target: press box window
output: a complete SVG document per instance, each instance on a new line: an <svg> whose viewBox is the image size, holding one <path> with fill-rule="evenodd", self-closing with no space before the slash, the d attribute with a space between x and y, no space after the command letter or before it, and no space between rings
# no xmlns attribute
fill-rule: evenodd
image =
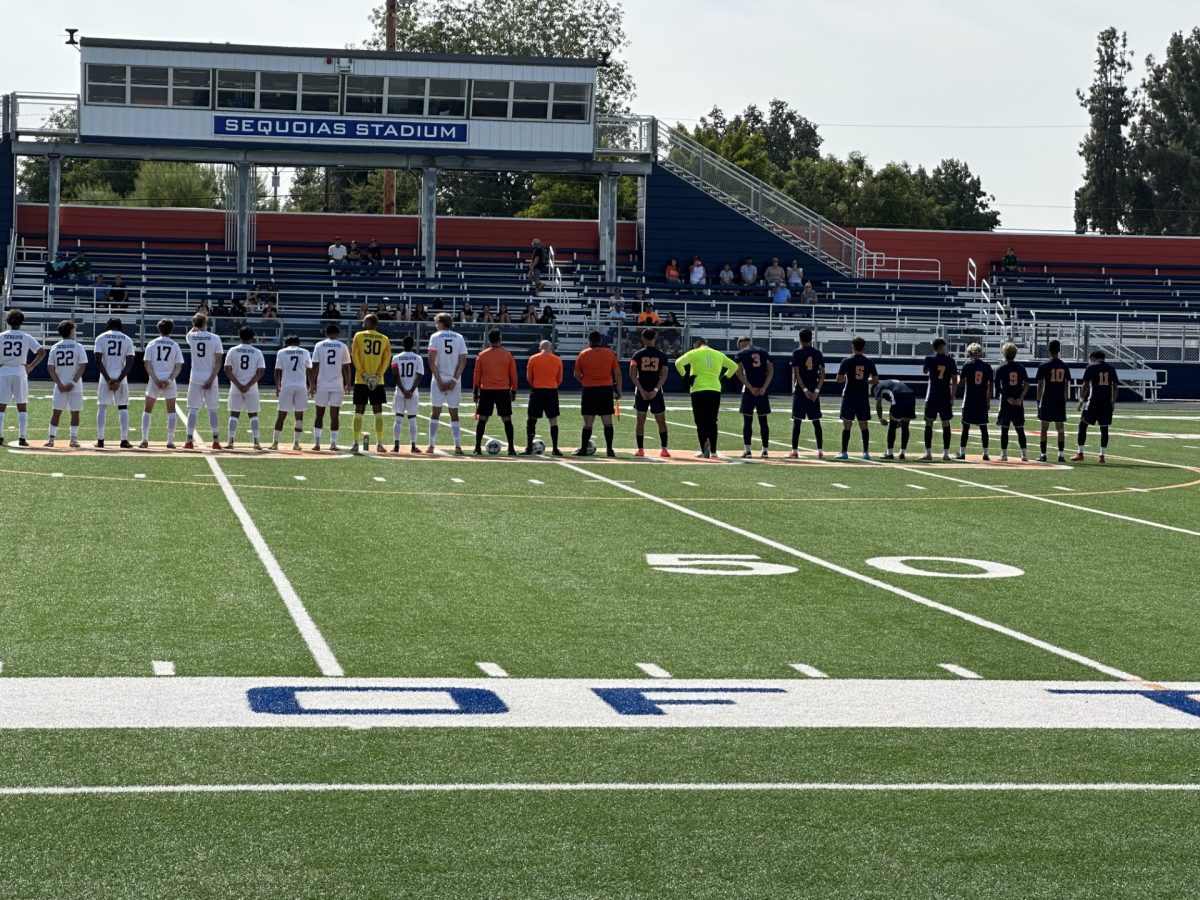
<svg viewBox="0 0 1200 900"><path fill-rule="evenodd" d="M168 88L169 70L165 67L130 66L130 104L142 106L168 106Z"/></svg>
<svg viewBox="0 0 1200 900"><path fill-rule="evenodd" d="M209 108L211 104L211 71L206 69L183 69L177 68L171 70L171 106L176 107Z"/></svg>
<svg viewBox="0 0 1200 900"><path fill-rule="evenodd" d="M520 119L547 120L549 111L550 85L546 83L536 83L514 82L512 92L512 105L511 118Z"/></svg>
<svg viewBox="0 0 1200 900"><path fill-rule="evenodd" d="M345 110L348 115L360 114L381 115L384 110L384 78L380 77L351 75L346 77L346 85Z"/></svg>
<svg viewBox="0 0 1200 900"><path fill-rule="evenodd" d="M443 117L463 118L466 114L467 81L459 79L429 79L427 115Z"/></svg>
<svg viewBox="0 0 1200 900"><path fill-rule="evenodd" d="M258 108L262 110L289 111L296 111L298 103L297 75L293 73L269 72L259 72Z"/></svg>
<svg viewBox="0 0 1200 900"><path fill-rule="evenodd" d="M388 79L388 90L387 113L394 116L424 116L426 101L426 79L422 78L392 77Z"/></svg>
<svg viewBox="0 0 1200 900"><path fill-rule="evenodd" d="M507 118L509 114L509 101L511 82L503 81L484 81L478 80L473 83L472 93L471 116L475 118Z"/></svg>
<svg viewBox="0 0 1200 900"><path fill-rule="evenodd" d="M556 121L581 122L587 122L589 118L589 86L585 84L567 84L555 83L554 88L554 97L552 113L552 119Z"/></svg>
<svg viewBox="0 0 1200 900"><path fill-rule="evenodd" d="M301 110L308 112L315 112L338 113L340 106L340 76L323 74L302 74L301 79L302 88L301 95Z"/></svg>
<svg viewBox="0 0 1200 900"><path fill-rule="evenodd" d="M123 105L127 103L127 66L93 65L87 65L86 102L90 104Z"/></svg>
<svg viewBox="0 0 1200 900"><path fill-rule="evenodd" d="M217 107L223 109L255 109L256 72L250 71L218 70L217 75Z"/></svg>

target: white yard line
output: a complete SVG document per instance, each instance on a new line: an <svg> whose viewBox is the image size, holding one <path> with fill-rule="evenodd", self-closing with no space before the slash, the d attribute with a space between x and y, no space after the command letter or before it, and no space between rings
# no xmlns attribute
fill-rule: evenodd
<svg viewBox="0 0 1200 900"><path fill-rule="evenodd" d="M954 675L964 679L982 679L982 676L964 667L949 663L939 663L939 667Z"/></svg>
<svg viewBox="0 0 1200 900"><path fill-rule="evenodd" d="M152 663L152 669L155 676L165 677L166 676L174 676L176 673L174 663L170 661L154 660Z"/></svg>
<svg viewBox="0 0 1200 900"><path fill-rule="evenodd" d="M832 487L845 490L851 490L850 486L843 483L833 483Z"/></svg>
<svg viewBox="0 0 1200 900"><path fill-rule="evenodd" d="M529 479L528 481L531 485L542 486L545 484L544 482L536 479Z"/></svg>
<svg viewBox="0 0 1200 900"><path fill-rule="evenodd" d="M206 456L207 462L248 539L273 582L303 640L304 640L322 675L336 677L343 676L344 672L325 639L319 630L246 509L238 497L215 456Z"/></svg>
<svg viewBox="0 0 1200 900"><path fill-rule="evenodd" d="M465 484L464 480L460 478L451 478L451 482L455 484Z"/></svg>
<svg viewBox="0 0 1200 900"><path fill-rule="evenodd" d="M1070 487L1057 485L1053 487L1057 490L1067 492L1073 492L1076 490Z"/></svg>
<svg viewBox="0 0 1200 900"><path fill-rule="evenodd" d="M659 666L653 663L636 663L637 667L643 671L647 675L653 678L662 679L668 679L672 677L671 673Z"/></svg>
<svg viewBox="0 0 1200 900"><path fill-rule="evenodd" d="M730 524L628 485L622 485L598 473L563 461L560 466L592 479L651 501L680 513L841 575L1024 643L1117 679L1131 681L1143 681L1139 677L1035 637L893 585Z"/></svg>
<svg viewBox="0 0 1200 900"><path fill-rule="evenodd" d="M790 667L809 678L823 679L828 678L828 675L813 666L802 663L793 663Z"/></svg>
<svg viewBox="0 0 1200 900"><path fill-rule="evenodd" d="M691 481L682 481L681 483L686 486L696 487L700 486L696 483Z"/></svg>
<svg viewBox="0 0 1200 900"><path fill-rule="evenodd" d="M629 793L644 792L667 793L807 793L830 792L853 793L1081 793L1200 793L1200 783L1090 782L894 782L561 782L497 782L493 783L259 783L0 787L0 797L123 795L342 793Z"/></svg>
<svg viewBox="0 0 1200 900"><path fill-rule="evenodd" d="M378 483L384 483L386 482L386 478L375 476L373 480Z"/></svg>
<svg viewBox="0 0 1200 900"><path fill-rule="evenodd" d="M295 480L300 482L304 482L307 480L306 476L301 475L297 475L293 477Z"/></svg>
<svg viewBox="0 0 1200 900"><path fill-rule="evenodd" d="M912 489L919 491L925 491L928 489L923 486L912 484L905 485Z"/></svg>
<svg viewBox="0 0 1200 900"><path fill-rule="evenodd" d="M142 473L136 473L133 477L138 480L143 480L147 478L146 474Z"/></svg>
<svg viewBox="0 0 1200 900"><path fill-rule="evenodd" d="M477 667L487 675L494 678L506 678L510 677L508 672L499 665L492 662L477 662Z"/></svg>

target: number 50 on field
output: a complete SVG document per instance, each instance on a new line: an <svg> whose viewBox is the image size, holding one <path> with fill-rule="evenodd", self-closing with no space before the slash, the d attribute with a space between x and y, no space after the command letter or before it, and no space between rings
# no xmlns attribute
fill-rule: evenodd
<svg viewBox="0 0 1200 900"><path fill-rule="evenodd" d="M763 561L759 556L731 554L657 554L646 554L647 563L657 571L666 573L716 576L785 575L796 573L798 569L790 566Z"/></svg>

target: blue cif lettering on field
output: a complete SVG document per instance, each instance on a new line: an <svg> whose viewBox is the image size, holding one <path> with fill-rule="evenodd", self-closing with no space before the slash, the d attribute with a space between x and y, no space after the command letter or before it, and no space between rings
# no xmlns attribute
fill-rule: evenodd
<svg viewBox="0 0 1200 900"><path fill-rule="evenodd" d="M253 137L409 142L463 143L467 141L468 123L431 123L390 120L321 119L277 116L234 115L214 115L213 133L219 135Z"/></svg>
<svg viewBox="0 0 1200 900"><path fill-rule="evenodd" d="M1051 694L1114 695L1130 695L1141 696L1163 706L1196 717L1200 717L1200 702L1196 698L1196 691L1146 689L1142 690L1098 689L1048 689Z"/></svg>
<svg viewBox="0 0 1200 900"><path fill-rule="evenodd" d="M719 697L683 696L676 699L660 698L653 699L646 695L711 695L740 694L766 694L787 693L783 688L685 688L647 687L643 688L593 688L594 693L618 713L627 716L662 716L667 714L661 707L669 705L708 705L729 706L736 705L735 700Z"/></svg>
<svg viewBox="0 0 1200 900"><path fill-rule="evenodd" d="M252 688L247 691L247 697L251 710L257 713L280 715L491 715L508 713L508 706L492 691L477 688L451 687L336 687L268 687ZM441 708L417 707L366 708L353 706L354 695L366 695L379 693L408 694L443 694L448 696L453 706ZM298 695L307 693L341 693L346 695L347 705L343 708L303 708ZM397 703L403 702L403 697L397 696Z"/></svg>

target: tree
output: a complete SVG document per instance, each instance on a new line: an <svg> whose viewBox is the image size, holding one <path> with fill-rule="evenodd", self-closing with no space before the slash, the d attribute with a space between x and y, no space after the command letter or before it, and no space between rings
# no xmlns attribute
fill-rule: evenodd
<svg viewBox="0 0 1200 900"><path fill-rule="evenodd" d="M692 138L727 161L736 165L755 177L768 182L777 182L781 174L772 161L768 152L766 137L761 130L755 130L744 120L731 122L721 127L706 118L702 118L691 134ZM719 115L720 111L713 109Z"/></svg>
<svg viewBox="0 0 1200 900"><path fill-rule="evenodd" d="M983 190L981 179L972 174L966 162L951 158L942 160L931 174L926 187L930 197L938 210L939 227L958 230L993 230L1000 225L1000 214L989 207L996 198Z"/></svg>
<svg viewBox="0 0 1200 900"><path fill-rule="evenodd" d="M124 200L127 205L184 208L218 208L223 204L225 191L221 179L212 167L180 162L144 162L139 170L131 197L127 195Z"/></svg>
<svg viewBox="0 0 1200 900"><path fill-rule="evenodd" d="M1119 33L1110 26L1099 33L1093 82L1087 92L1077 89L1076 94L1081 106L1089 112L1090 125L1079 151L1085 166L1084 182L1075 194L1075 221L1077 231L1093 230L1108 234L1117 233L1129 216L1132 191L1130 124L1135 109L1125 79L1132 67L1125 33Z"/></svg>

